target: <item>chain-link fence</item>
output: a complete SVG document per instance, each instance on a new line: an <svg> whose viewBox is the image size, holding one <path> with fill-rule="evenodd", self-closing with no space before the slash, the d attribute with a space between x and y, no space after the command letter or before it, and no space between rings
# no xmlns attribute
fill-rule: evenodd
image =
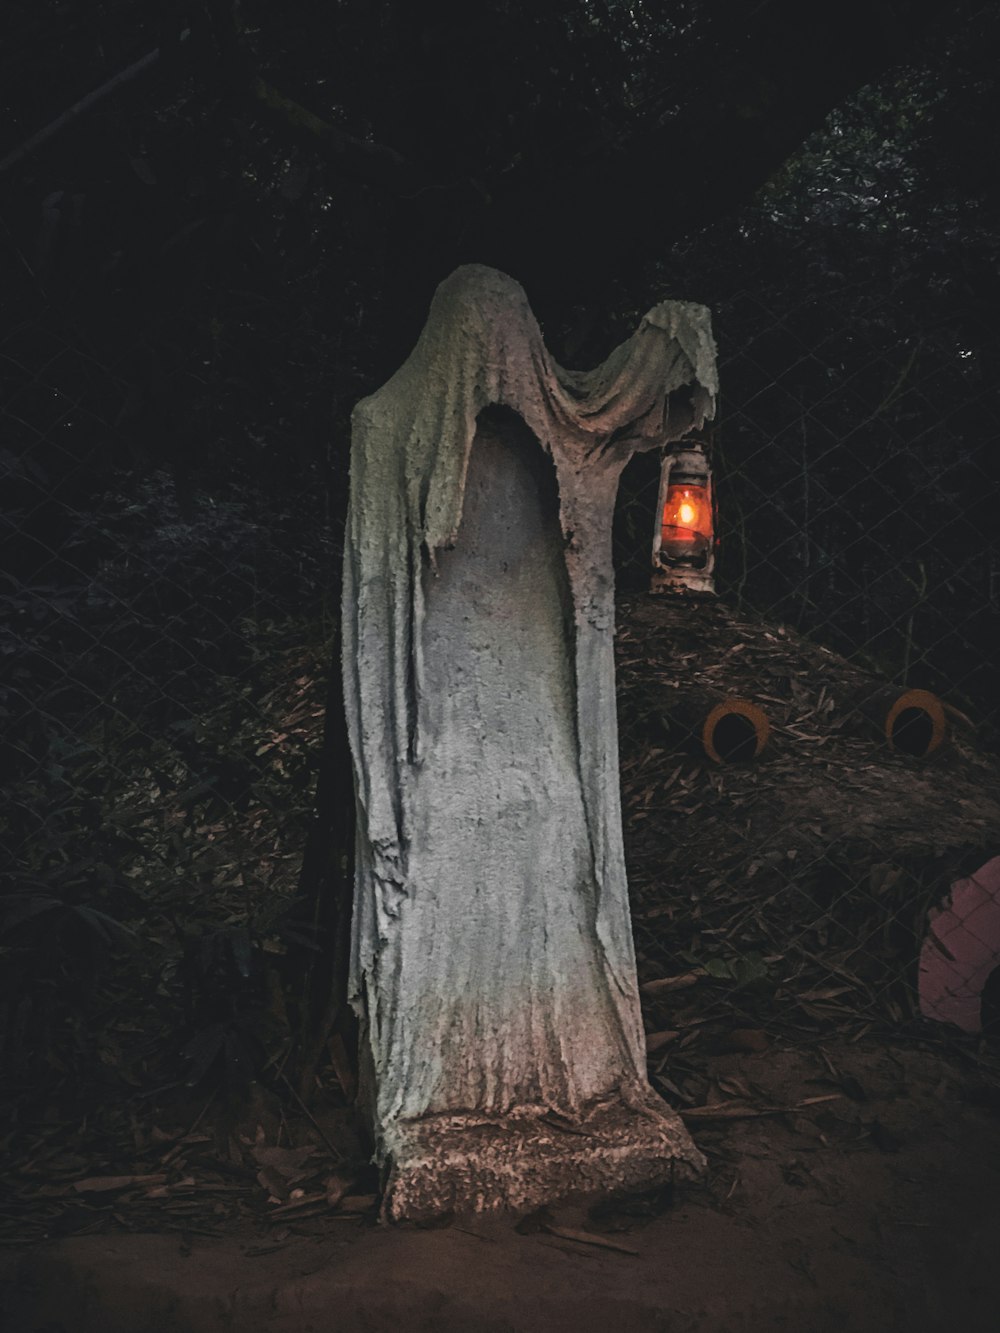
<svg viewBox="0 0 1000 1333"><path fill-rule="evenodd" d="M972 1030L991 1021L994 967L1000 960L1000 894L993 871L967 880L999 851L994 656L999 594L995 520L997 411L979 349L944 322L905 328L884 284L860 281L797 300L788 288L741 290L714 303L724 398L710 449L718 499L717 600L688 601L648 595L660 459L638 457L624 477L618 513L620 746L627 853L653 1075L669 1100L698 1100L683 1082L705 1050L760 1050L776 1040L814 1042L826 1032ZM4 336L3 459L7 533L3 706L5 712L4 1063L16 1080L106 1074L142 1090L176 1076L196 1084L224 1059L248 1065L278 1058L285 1038L289 947L315 948L307 907L294 899L316 774L336 601L337 487L329 460L246 470L237 441L209 459L152 447L149 432L199 436L158 409L171 398L170 372L155 366L138 396L132 364L95 349L77 326L50 307L28 315ZM713 758L704 748L705 711L739 697L768 731L747 753L744 732ZM166 1050L184 1056L183 1075L167 1072Z"/></svg>
<svg viewBox="0 0 1000 1333"><path fill-rule="evenodd" d="M623 481L616 531L620 594L619 683L623 801L637 945L655 1075L667 1096L691 1103L683 1081L705 1052L763 1050L784 1039L809 1045L835 1035L922 1035L995 1028L1000 958L995 641L997 637L996 403L976 355L951 329L918 324L901 337L892 295L869 286L777 303L766 291L744 292L715 309L722 345L723 406L711 446L718 498L717 603L649 595L649 557L657 514L660 458L635 459Z"/></svg>
<svg viewBox="0 0 1000 1333"><path fill-rule="evenodd" d="M222 1060L251 1069L287 1027L279 967L290 941L309 936L308 912L299 924L294 898L313 801L336 592L334 538L320 466L290 468L286 484L205 458L195 492L185 482L191 458L176 459L175 434L187 430L159 410L172 385L137 381L132 353L111 365L64 309L44 305L3 340L5 546L3 605L4 815L2 1041L9 1086L26 1089L69 1084L70 1097L106 1077L145 1091L183 1076L197 1083Z"/></svg>

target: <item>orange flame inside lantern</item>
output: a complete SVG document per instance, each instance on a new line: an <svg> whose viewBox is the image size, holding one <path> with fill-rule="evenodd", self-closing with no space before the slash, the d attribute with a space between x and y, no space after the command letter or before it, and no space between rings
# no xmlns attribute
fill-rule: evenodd
<svg viewBox="0 0 1000 1333"><path fill-rule="evenodd" d="M696 556L706 552L711 542L713 527L710 501L707 487L688 483L680 483L668 485L662 520L661 547L667 554L674 556Z"/></svg>

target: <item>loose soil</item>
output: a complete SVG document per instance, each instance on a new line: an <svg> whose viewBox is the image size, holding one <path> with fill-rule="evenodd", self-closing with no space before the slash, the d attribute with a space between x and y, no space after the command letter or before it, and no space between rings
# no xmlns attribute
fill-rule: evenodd
<svg viewBox="0 0 1000 1333"><path fill-rule="evenodd" d="M868 1042L830 1042L809 1051L780 1050L712 1056L707 1063L714 1084L751 1093L743 1118L691 1116L689 1125L711 1164L704 1184L669 1198L630 1197L606 1209L558 1208L532 1218L451 1219L439 1228L383 1227L371 1217L329 1215L281 1228L246 1224L225 1236L203 1236L195 1223L176 1232L88 1234L6 1254L5 1329L13 1333L206 1333L238 1327L242 1333L310 1333L315 1330L579 1331L607 1329L736 1332L786 1328L797 1333L995 1330L1000 1309L1000 1166L998 1109L972 1075L972 1062L907 1045Z"/></svg>

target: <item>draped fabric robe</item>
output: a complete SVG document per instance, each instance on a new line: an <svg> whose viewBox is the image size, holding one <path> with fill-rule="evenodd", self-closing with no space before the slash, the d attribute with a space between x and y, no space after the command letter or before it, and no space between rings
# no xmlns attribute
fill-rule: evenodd
<svg viewBox="0 0 1000 1333"><path fill-rule="evenodd" d="M647 312L634 335L591 372L568 371L553 362L520 285L496 270L465 265L440 285L416 348L397 374L354 410L343 598L344 689L355 774L358 824L350 993L362 1024L362 1072L380 1158L391 1150L393 1126L431 1115L578 1114L595 1100L648 1098L621 830L613 653L614 616L611 529L619 476L631 454L680 437L713 415L717 383L708 310L668 301Z"/></svg>

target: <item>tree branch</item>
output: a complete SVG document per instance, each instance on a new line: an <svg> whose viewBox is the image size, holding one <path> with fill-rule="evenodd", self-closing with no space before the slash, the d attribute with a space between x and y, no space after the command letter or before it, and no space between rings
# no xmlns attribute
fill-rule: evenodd
<svg viewBox="0 0 1000 1333"><path fill-rule="evenodd" d="M359 139L318 116L280 92L240 62L240 81L256 103L293 130L309 138L327 157L333 166L345 174L377 185L393 194L406 195L428 184L410 168L405 158L393 149ZM161 59L163 48L156 47L78 101L0 160L0 174L8 170L79 119L124 84L134 79L152 67ZM191 37L191 29L183 29L177 40L184 43Z"/></svg>
<svg viewBox="0 0 1000 1333"><path fill-rule="evenodd" d="M79 118L122 85L152 67L161 58L161 48L158 46L75 103L53 121L30 137L0 161L0 174L15 165ZM190 36L190 29L185 29L179 35L178 41L186 41Z"/></svg>
<svg viewBox="0 0 1000 1333"><path fill-rule="evenodd" d="M389 147L364 141L337 127L281 93L257 75L251 75L250 88L256 102L295 131L304 134L320 147L331 164L346 174L379 185L392 193L403 195L420 184L403 156Z"/></svg>

